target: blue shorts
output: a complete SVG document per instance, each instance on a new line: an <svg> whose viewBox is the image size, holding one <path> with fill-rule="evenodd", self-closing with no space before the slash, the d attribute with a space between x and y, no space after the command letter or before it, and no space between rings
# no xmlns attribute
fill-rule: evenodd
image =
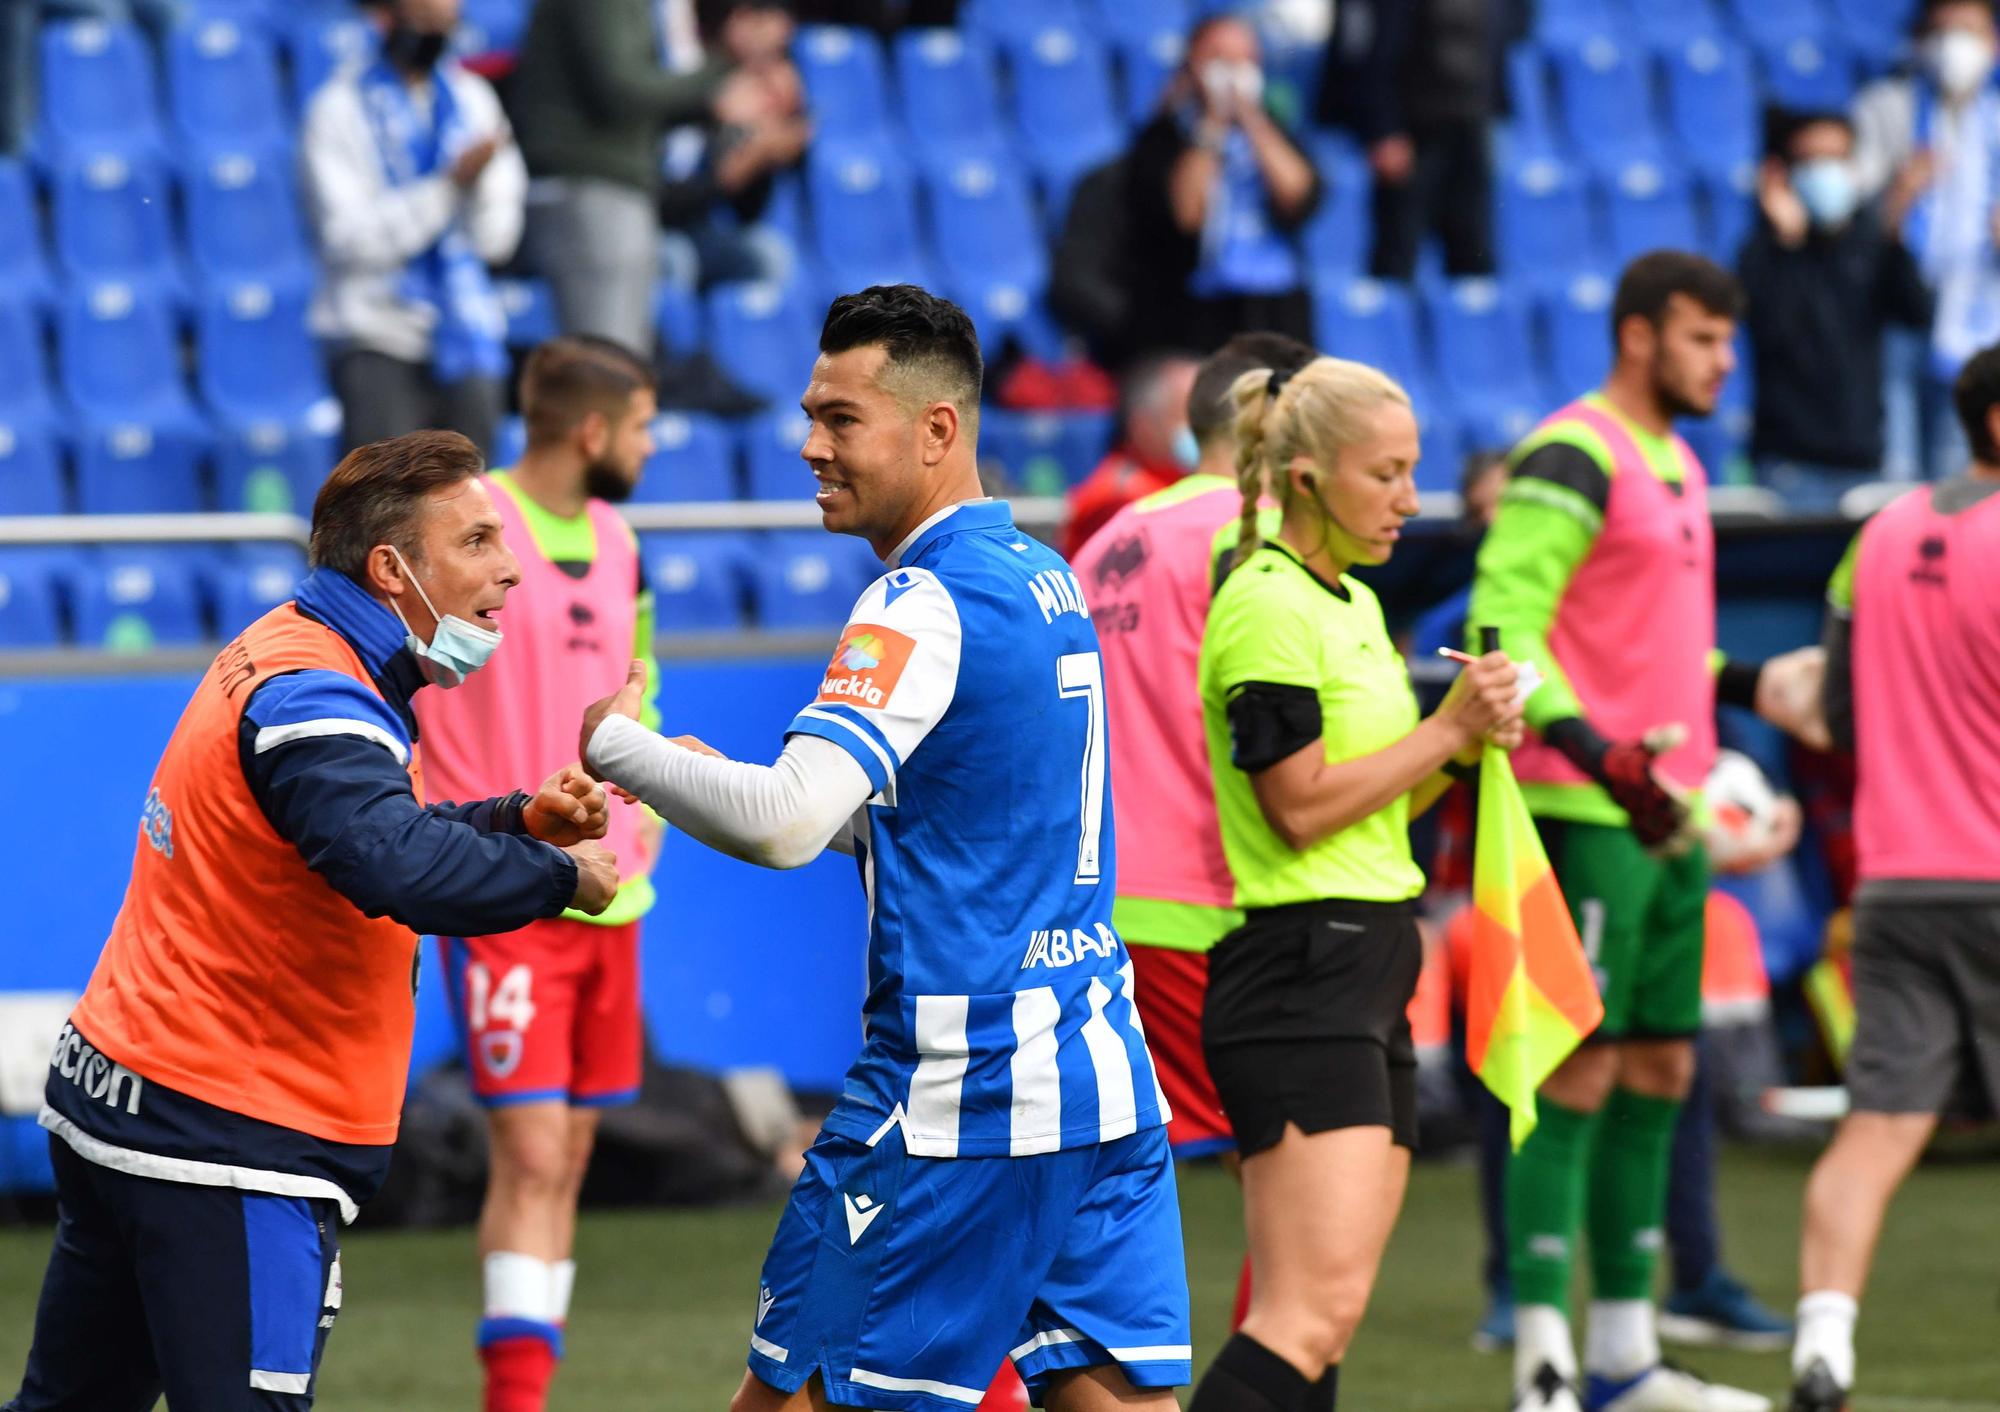
<svg viewBox="0 0 2000 1412"><path fill-rule="evenodd" d="M149 1412L163 1394L170 1407L219 1412L299 1412L311 1406L314 1380L341 1299L335 1202L152 1179L93 1165L51 1135L59 1212L53 1251L45 1274L22 1388L1 1412L88 1408L95 1412Z"/></svg>
<svg viewBox="0 0 2000 1412"><path fill-rule="evenodd" d="M978 1404L1003 1358L1011 1357L1036 1401L1052 1372L1115 1362L1136 1387L1178 1386L1190 1382L1190 1317L1175 1179L1165 1129L1156 1127L1109 1143L1032 1156L940 1159L908 1156L896 1126L873 1146L824 1132L809 1152L764 1265L748 1367L763 1382L789 1394L819 1372L829 1403L894 1412L960 1412Z"/></svg>

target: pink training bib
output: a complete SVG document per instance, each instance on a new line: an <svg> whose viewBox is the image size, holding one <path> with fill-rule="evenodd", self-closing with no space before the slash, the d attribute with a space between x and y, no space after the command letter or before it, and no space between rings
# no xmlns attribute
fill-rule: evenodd
<svg viewBox="0 0 2000 1412"><path fill-rule="evenodd" d="M1857 742L1858 789L1854 813L1859 878L2000 881L2000 496L1992 496L1957 514L1940 514L1927 487L1911 491L1875 516L1862 533L1854 587L1852 674Z"/></svg>

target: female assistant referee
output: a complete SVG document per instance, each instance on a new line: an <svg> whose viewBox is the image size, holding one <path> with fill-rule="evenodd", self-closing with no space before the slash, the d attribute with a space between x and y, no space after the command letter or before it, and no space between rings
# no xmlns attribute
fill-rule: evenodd
<svg viewBox="0 0 2000 1412"><path fill-rule="evenodd" d="M1464 670L1435 714L1421 721L1404 662L1390 641L1376 596L1347 570L1386 561L1419 502L1413 479L1420 441L1406 392L1384 373L1357 363L1322 356L1287 378L1259 370L1234 383L1242 504L1241 539L1207 621L1198 671L1222 837L1246 923L1215 946L1203 1019L1204 1051L1240 1151L1254 1289L1248 1315L1200 1382L1190 1412L1314 1412L1335 1407L1339 1364L1361 1317L1403 1197L1416 1130L1414 1052L1405 1012L1422 964L1413 903L1425 884L1409 847L1407 826L1489 742L1509 748L1521 737L1515 666L1495 651ZM1277 538L1259 542L1258 504L1267 487L1283 509Z"/></svg>

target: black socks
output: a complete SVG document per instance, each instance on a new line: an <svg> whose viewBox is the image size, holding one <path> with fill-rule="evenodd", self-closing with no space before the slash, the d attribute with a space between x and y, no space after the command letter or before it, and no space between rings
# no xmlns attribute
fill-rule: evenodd
<svg viewBox="0 0 2000 1412"><path fill-rule="evenodd" d="M1222 1347L1197 1387L1188 1412L1333 1412L1338 1380L1338 1365L1329 1368L1317 1382L1309 1382L1286 1360L1239 1331Z"/></svg>

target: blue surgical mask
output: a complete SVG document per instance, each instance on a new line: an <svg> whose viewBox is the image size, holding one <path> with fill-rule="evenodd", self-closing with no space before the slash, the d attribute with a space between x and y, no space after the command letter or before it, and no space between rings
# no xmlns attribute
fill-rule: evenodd
<svg viewBox="0 0 2000 1412"><path fill-rule="evenodd" d="M392 600L391 607L406 629L406 644L429 682L444 689L454 688L486 664L500 644L502 635L496 630L481 627L456 615L439 615L402 554L392 544L391 549L427 609L432 612L436 625L431 641L427 645L411 630L399 607Z"/></svg>
<svg viewBox="0 0 2000 1412"><path fill-rule="evenodd" d="M1792 170L1792 185L1815 225L1828 228L1840 226L1852 216L1859 202L1859 189L1851 164L1840 158L1819 158L1802 163Z"/></svg>
<svg viewBox="0 0 2000 1412"><path fill-rule="evenodd" d="M1201 457L1200 445L1191 428L1183 424L1176 432L1172 444L1172 455L1175 462L1183 471L1193 471L1199 464Z"/></svg>

